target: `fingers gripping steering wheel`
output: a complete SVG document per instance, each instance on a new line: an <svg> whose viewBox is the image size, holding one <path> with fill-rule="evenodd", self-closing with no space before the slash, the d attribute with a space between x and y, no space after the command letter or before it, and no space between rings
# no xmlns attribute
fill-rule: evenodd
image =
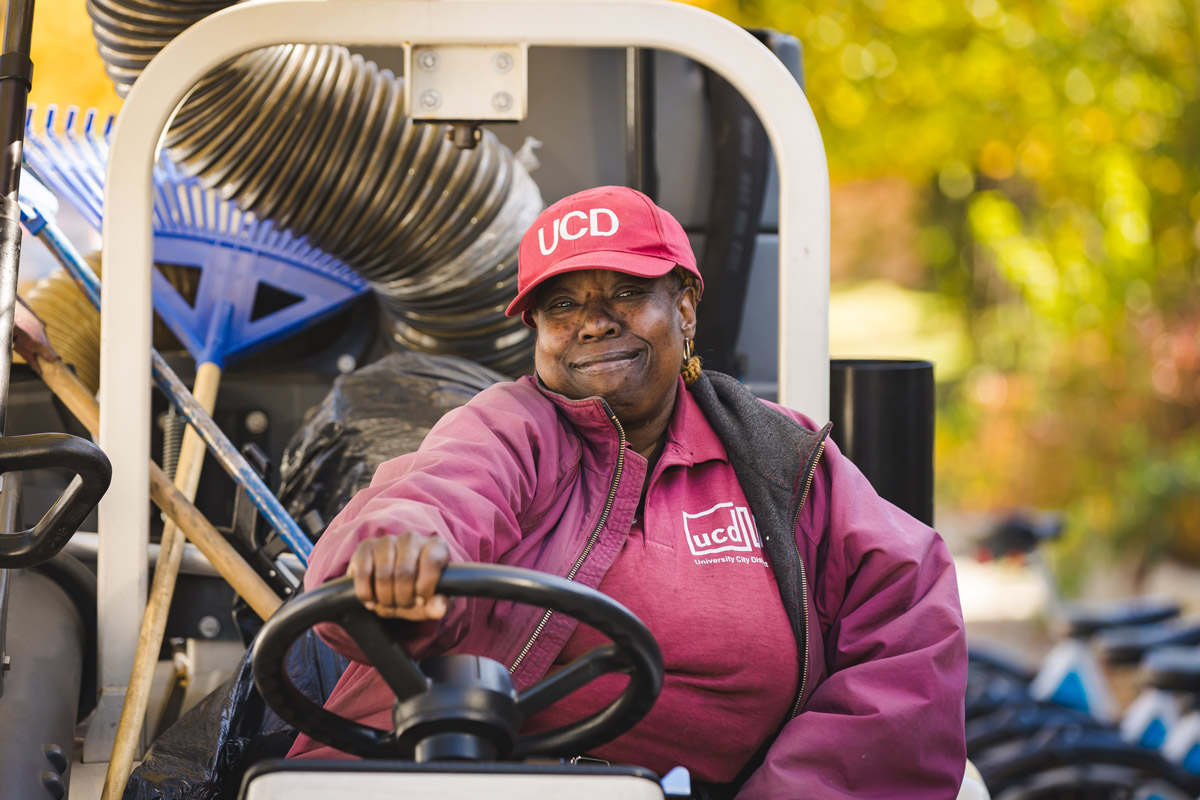
<svg viewBox="0 0 1200 800"><path fill-rule="evenodd" d="M582 754L630 729L650 710L663 685L662 654L650 630L625 607L594 589L537 571L496 565L452 564L446 567L437 586L438 594L514 601L566 613L604 633L613 641L591 651L522 692L516 692L503 665L481 656L449 655L427 660L419 668L389 634L384 621L358 603L351 578L341 578L300 596L280 609L263 627L254 649L253 674L260 693L282 718L317 741L357 756L425 760L452 758L482 760ZM307 629L321 622L337 623L354 639L395 694L395 730L382 730L343 718L315 704L294 687L284 668L288 648ZM630 675L630 682L614 703L590 716L549 731L517 736L521 722L595 679L613 671Z"/></svg>

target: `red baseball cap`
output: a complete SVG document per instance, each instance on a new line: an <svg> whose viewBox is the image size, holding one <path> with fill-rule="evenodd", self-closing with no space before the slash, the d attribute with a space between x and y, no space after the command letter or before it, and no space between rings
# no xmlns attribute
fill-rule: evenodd
<svg viewBox="0 0 1200 800"><path fill-rule="evenodd" d="M626 187L607 186L586 190L569 196L548 207L524 234L519 249L518 294L506 310L507 317L521 314L526 324L532 324L528 312L538 287L547 279L568 272L591 269L609 269L647 278L662 277L678 264L693 274L699 283L698 298L704 287L695 256L681 225L667 212L658 207L645 194Z"/></svg>

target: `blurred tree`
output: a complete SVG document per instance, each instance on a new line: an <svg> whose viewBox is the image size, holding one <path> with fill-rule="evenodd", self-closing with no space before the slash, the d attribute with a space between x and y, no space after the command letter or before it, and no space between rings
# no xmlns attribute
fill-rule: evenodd
<svg viewBox="0 0 1200 800"><path fill-rule="evenodd" d="M939 491L942 502L964 509L1023 505L1067 508L1076 523L1067 545L1077 565L1102 542L1143 563L1168 550L1200 562L1200 290L1197 274L1200 204L1197 7L1174 0L869 0L699 0L699 4L745 25L773 27L797 35L804 45L806 84L825 141L834 182L902 175L924 190L918 241L932 287L954 300L969 329L975 367L948 390L939 418Z"/></svg>
<svg viewBox="0 0 1200 800"><path fill-rule="evenodd" d="M38 120L47 105L57 104L63 107L74 105L84 108L94 107L104 113L114 113L119 110L121 101L112 88L98 54L83 0L36 0L34 7L34 24L31 46L31 57L34 63L33 86L28 100L38 108ZM0 6L0 20L4 15L4 8Z"/></svg>

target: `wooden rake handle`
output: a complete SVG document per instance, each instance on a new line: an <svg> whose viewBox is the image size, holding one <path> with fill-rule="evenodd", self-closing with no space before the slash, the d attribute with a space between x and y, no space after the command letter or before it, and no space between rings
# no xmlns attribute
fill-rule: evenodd
<svg viewBox="0 0 1200 800"><path fill-rule="evenodd" d="M164 528L149 597L140 628L138 643L100 800L120 800L129 778L142 736L156 666L161 648L182 557L184 534L174 520L169 520ZM206 448L200 436L189 426L185 431L174 486L188 501L193 500L197 491ZM209 415L214 410L221 372L215 364L203 363L198 366L193 392L199 406Z"/></svg>

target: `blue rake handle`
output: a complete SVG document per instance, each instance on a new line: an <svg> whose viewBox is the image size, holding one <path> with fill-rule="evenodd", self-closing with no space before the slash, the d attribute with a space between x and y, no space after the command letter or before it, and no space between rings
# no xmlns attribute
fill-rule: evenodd
<svg viewBox="0 0 1200 800"><path fill-rule="evenodd" d="M313 545L262 480L211 418L201 407L156 349L151 348L153 379L191 426L196 430L230 477L247 491L252 501L303 564L307 564ZM99 310L102 285L94 272L54 222L31 206L21 202L21 223L29 233L41 239L72 276L90 302ZM285 575L291 574L279 565Z"/></svg>

